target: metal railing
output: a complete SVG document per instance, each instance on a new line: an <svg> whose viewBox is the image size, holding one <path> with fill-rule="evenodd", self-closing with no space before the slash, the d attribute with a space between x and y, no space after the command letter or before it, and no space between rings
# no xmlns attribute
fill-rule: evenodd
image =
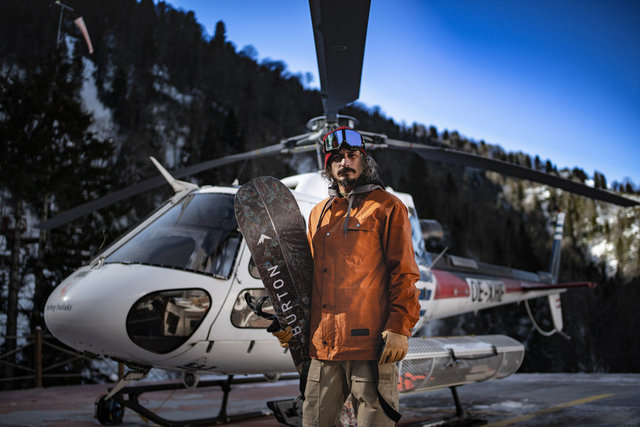
<svg viewBox="0 0 640 427"><path fill-rule="evenodd" d="M22 380L33 380L34 387L43 387L43 378L56 378L79 377L83 374L79 372L55 373L50 373L55 369L81 359L88 360L96 360L87 356L63 347L50 341L54 337L43 333L40 327L37 327L34 334L19 337L9 336L3 337L6 339L11 339L26 338L28 342L19 346L12 350L0 355L0 365L12 368L21 372L22 375L0 378L0 383ZM67 359L52 364L48 366L43 366L42 358L44 346L49 347L69 356ZM23 365L18 364L10 360L12 356L26 350L33 345L34 348L33 366Z"/></svg>

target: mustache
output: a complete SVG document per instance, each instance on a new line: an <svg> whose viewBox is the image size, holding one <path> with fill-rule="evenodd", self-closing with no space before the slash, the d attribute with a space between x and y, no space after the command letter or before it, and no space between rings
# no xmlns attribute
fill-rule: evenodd
<svg viewBox="0 0 640 427"><path fill-rule="evenodd" d="M348 167L344 167L344 168L339 169L337 173L339 175L343 174L347 172L357 173L356 172L354 169Z"/></svg>

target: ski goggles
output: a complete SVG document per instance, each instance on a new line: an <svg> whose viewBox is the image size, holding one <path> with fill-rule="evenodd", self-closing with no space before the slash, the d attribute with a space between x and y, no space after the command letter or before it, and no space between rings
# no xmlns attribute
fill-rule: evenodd
<svg viewBox="0 0 640 427"><path fill-rule="evenodd" d="M365 154L365 146L363 137L356 131L352 129L342 127L344 128L339 128L327 134L323 139L324 152L327 154L339 151L343 146L353 151L360 150Z"/></svg>

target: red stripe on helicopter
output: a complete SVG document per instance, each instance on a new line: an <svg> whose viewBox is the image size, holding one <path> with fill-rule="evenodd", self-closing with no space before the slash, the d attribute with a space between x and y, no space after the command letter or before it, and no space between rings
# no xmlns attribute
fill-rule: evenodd
<svg viewBox="0 0 640 427"><path fill-rule="evenodd" d="M590 282L577 282L553 284L546 283L526 282L514 279L500 278L496 278L502 281L505 285L507 293L522 292L545 290L552 290L556 289L559 290L573 288L588 287L592 288L597 286L597 284Z"/></svg>
<svg viewBox="0 0 640 427"><path fill-rule="evenodd" d="M468 297L471 293L469 284L467 283L467 279L473 279L483 281L502 282L504 285L504 292L509 293L513 293L524 292L523 282L517 280L492 276L473 276L466 274L457 273L441 270L431 270L436 277L438 283L435 294L434 299L440 299L464 297Z"/></svg>
<svg viewBox="0 0 640 427"><path fill-rule="evenodd" d="M434 299L460 298L469 297L471 293L471 287L467 281L490 282L503 283L504 287L502 292L511 293L523 293L528 291L541 290L564 289L582 287L596 287L596 284L589 282L562 283L558 284L540 283L524 282L516 279L490 276L478 276L433 269L432 271L436 278L438 285L435 292Z"/></svg>
<svg viewBox="0 0 640 427"><path fill-rule="evenodd" d="M470 293L469 291L469 287L465 280L456 275L446 271L438 270L433 269L432 272L436 278L438 284L435 291L434 299L441 299L463 297L468 297Z"/></svg>
<svg viewBox="0 0 640 427"><path fill-rule="evenodd" d="M541 290L558 289L575 288L586 287L593 288L597 287L597 284L590 282L573 282L569 283L550 284L542 283L523 283L522 285L523 291Z"/></svg>

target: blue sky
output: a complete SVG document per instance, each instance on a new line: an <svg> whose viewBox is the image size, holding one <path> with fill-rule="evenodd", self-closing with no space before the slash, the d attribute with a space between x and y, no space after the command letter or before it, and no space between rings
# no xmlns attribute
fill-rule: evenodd
<svg viewBox="0 0 640 427"><path fill-rule="evenodd" d="M521 151L550 160L559 167L580 167L591 177L596 170L605 174L609 183L630 178L636 185L640 184L640 27L640 1L634 0L483 0L372 0L359 102L371 107L378 106L384 114L398 122L419 123L458 132L471 139L500 145L508 151ZM259 59L283 60L291 73L313 73L312 87L318 87L317 66L308 2L303 0L170 0L174 7L193 11L207 33L212 34L218 20L225 22L228 40L239 50L250 44L257 50Z"/></svg>

